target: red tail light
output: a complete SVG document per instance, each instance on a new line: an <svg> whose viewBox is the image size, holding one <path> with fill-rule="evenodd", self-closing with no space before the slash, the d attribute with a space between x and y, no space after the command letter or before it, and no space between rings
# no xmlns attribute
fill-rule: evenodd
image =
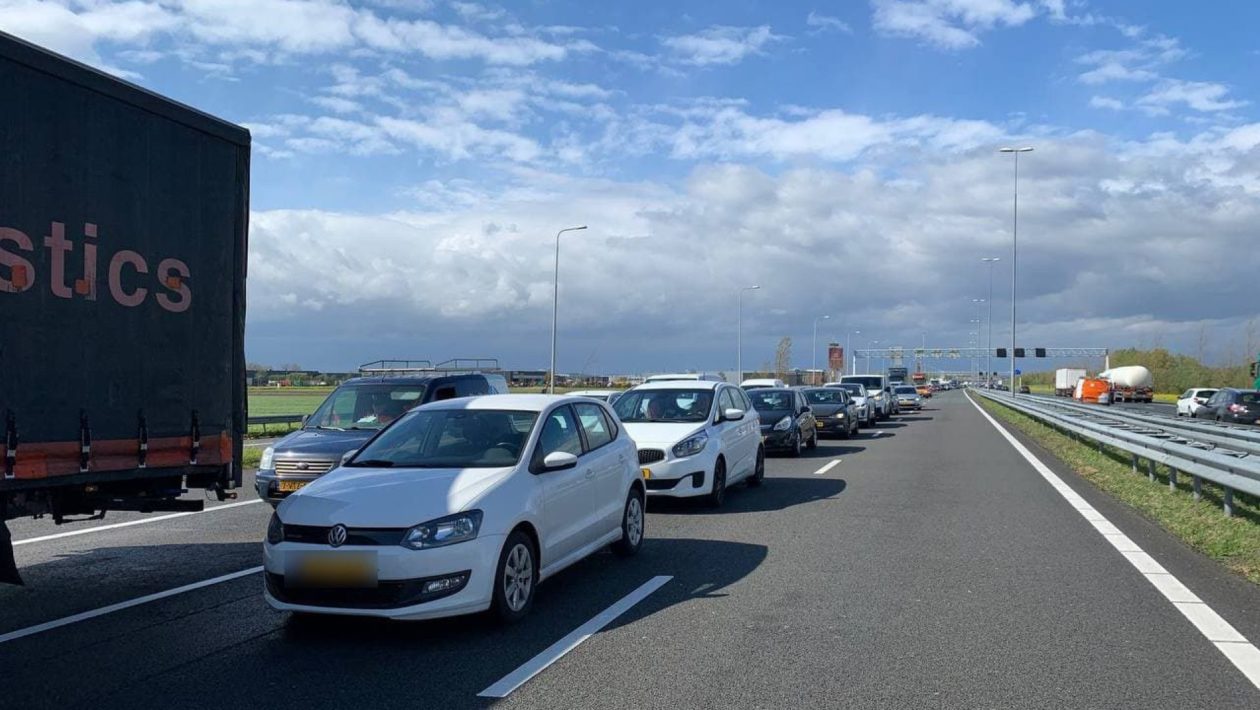
<svg viewBox="0 0 1260 710"><path fill-rule="evenodd" d="M1243 405L1236 404L1232 404L1228 406L1228 411L1235 413L1240 413L1247 412L1247 407Z"/></svg>

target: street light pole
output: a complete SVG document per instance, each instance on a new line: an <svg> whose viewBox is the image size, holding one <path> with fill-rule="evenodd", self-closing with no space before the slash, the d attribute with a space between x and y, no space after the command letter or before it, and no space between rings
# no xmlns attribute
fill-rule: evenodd
<svg viewBox="0 0 1260 710"><path fill-rule="evenodd" d="M819 320L826 320L830 318L830 315L816 316L813 322L813 331L812 356L811 371L810 376L811 384L818 384L813 382L814 373L817 369L816 365L817 345L817 326Z"/></svg>
<svg viewBox="0 0 1260 710"><path fill-rule="evenodd" d="M851 362L851 374L856 375L856 358L851 349L851 341L852 335L856 334L860 335L862 331L858 330L853 331L849 331L846 341L846 353Z"/></svg>
<svg viewBox="0 0 1260 710"><path fill-rule="evenodd" d="M555 264L553 287L553 313L551 339L550 373L548 391L549 395L554 393L556 374L556 353L558 306L558 288L560 245L560 237L564 232L584 230L588 227L583 225L562 229L556 233Z"/></svg>
<svg viewBox="0 0 1260 710"><path fill-rule="evenodd" d="M986 351L986 382L991 384L992 372L991 366L992 350L992 315L993 293L993 267L994 263L1000 260L1000 257L982 257L982 262L988 263L989 269L988 317L988 329Z"/></svg>
<svg viewBox="0 0 1260 710"><path fill-rule="evenodd" d="M742 360L742 295L744 291L758 290L761 288L758 284L753 286L747 287L739 289L738 294L737 341L737 385L743 381Z"/></svg>
<svg viewBox="0 0 1260 710"><path fill-rule="evenodd" d="M980 306L987 301L984 299L972 299L972 303L976 305L976 312L977 318L974 322L981 325L983 321L980 317ZM975 360L973 368L973 372L978 371L980 366L980 359L978 356ZM979 347L979 341L975 347ZM976 328L980 328L978 324Z"/></svg>
<svg viewBox="0 0 1260 710"><path fill-rule="evenodd" d="M1016 359L1015 355L1016 341L1016 306L1017 284L1017 246L1018 224L1018 157L1020 153L1032 152L1034 148L1030 147L1013 148L1012 147L1001 148L999 152L1014 154L1013 212L1012 264L1011 307L1011 338L1009 391L1012 396L1016 395L1015 381Z"/></svg>

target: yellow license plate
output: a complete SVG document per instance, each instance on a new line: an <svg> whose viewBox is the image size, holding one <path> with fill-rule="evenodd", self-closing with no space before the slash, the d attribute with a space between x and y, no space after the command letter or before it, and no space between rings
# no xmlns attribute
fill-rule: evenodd
<svg viewBox="0 0 1260 710"><path fill-rule="evenodd" d="M375 555L371 553L347 552L308 554L296 558L291 570L286 573L286 586L302 586L348 588L377 586L377 568Z"/></svg>
<svg viewBox="0 0 1260 710"><path fill-rule="evenodd" d="M641 468L642 477L645 479L650 479L652 476L651 470L648 468Z"/></svg>
<svg viewBox="0 0 1260 710"><path fill-rule="evenodd" d="M282 480L278 482L278 490L281 492L291 492L299 490L306 485L309 481L286 481Z"/></svg>
<svg viewBox="0 0 1260 710"><path fill-rule="evenodd" d="M825 427L825 423L821 421L816 421L816 427L819 428L823 428Z"/></svg>

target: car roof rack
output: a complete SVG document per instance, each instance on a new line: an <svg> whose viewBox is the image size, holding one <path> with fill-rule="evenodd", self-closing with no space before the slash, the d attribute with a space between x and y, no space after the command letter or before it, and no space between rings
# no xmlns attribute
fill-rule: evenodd
<svg viewBox="0 0 1260 710"><path fill-rule="evenodd" d="M498 358L454 358L434 364L429 360L383 359L359 365L359 373L366 376L442 374L457 374L489 372L498 372L500 368Z"/></svg>

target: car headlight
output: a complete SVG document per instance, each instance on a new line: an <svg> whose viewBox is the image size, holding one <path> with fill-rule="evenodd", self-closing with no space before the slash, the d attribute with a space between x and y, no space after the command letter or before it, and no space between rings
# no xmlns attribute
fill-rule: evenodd
<svg viewBox="0 0 1260 710"><path fill-rule="evenodd" d="M786 431L790 429L792 424L792 418L788 416L785 416L777 422L772 428L776 431Z"/></svg>
<svg viewBox="0 0 1260 710"><path fill-rule="evenodd" d="M260 470L273 470L274 466L274 458L275 452L274 447L267 447L262 454L259 465Z"/></svg>
<svg viewBox="0 0 1260 710"><path fill-rule="evenodd" d="M844 419L847 415L843 412L838 412L835 414L835 418L840 419Z"/></svg>
<svg viewBox="0 0 1260 710"><path fill-rule="evenodd" d="M273 512L268 526L266 539L269 544L278 544L282 542L284 537L283 530L283 525L277 514Z"/></svg>
<svg viewBox="0 0 1260 710"><path fill-rule="evenodd" d="M402 546L415 550L439 547L475 539L478 535L483 516L481 510L473 510L448 516L417 525L408 530L401 543Z"/></svg>
<svg viewBox="0 0 1260 710"><path fill-rule="evenodd" d="M680 442L672 448L672 452L675 457L679 458L691 456L698 454L706 447L708 439L708 434L702 431Z"/></svg>

